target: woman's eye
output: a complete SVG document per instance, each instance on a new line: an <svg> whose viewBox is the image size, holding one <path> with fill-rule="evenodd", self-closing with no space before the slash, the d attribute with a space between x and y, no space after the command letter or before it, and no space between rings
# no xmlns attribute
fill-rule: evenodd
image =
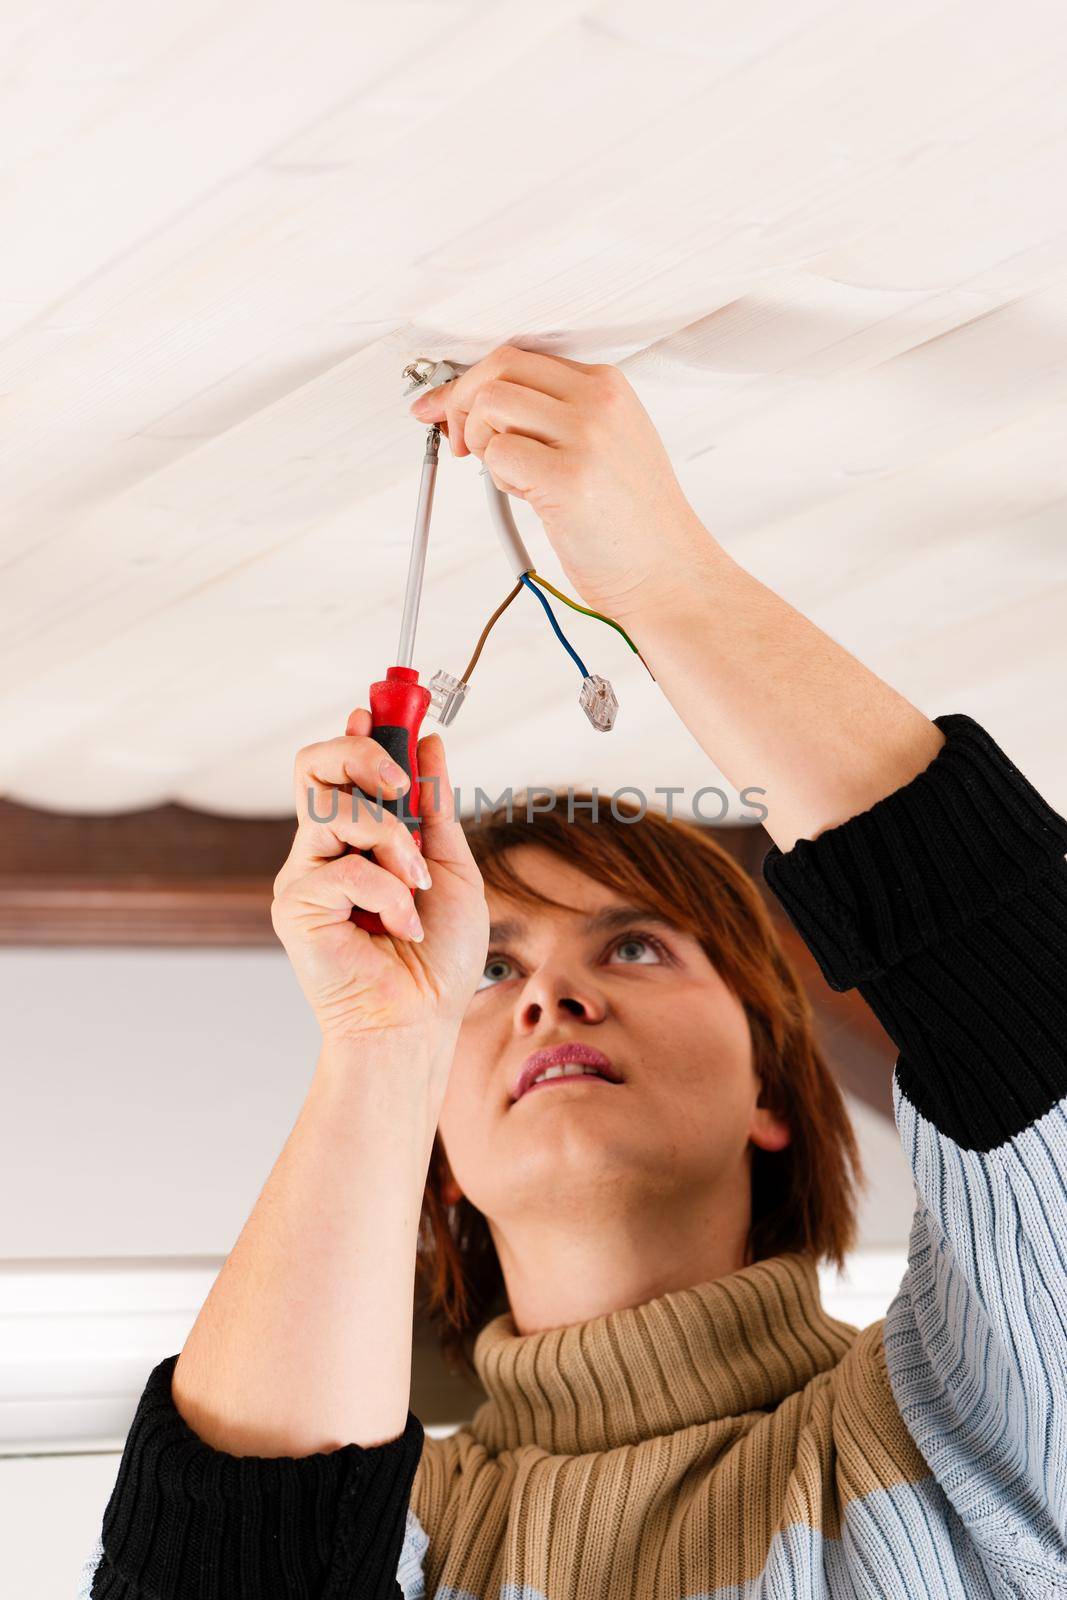
<svg viewBox="0 0 1067 1600"><path fill-rule="evenodd" d="M482 976L475 992L494 985L508 976L512 969L512 963L505 958L498 955L487 960Z"/></svg>
<svg viewBox="0 0 1067 1600"><path fill-rule="evenodd" d="M619 959L624 964L634 965L661 964L670 960L669 952L653 937L645 935L628 935L616 941L610 952L613 959ZM510 959L502 955L488 957L475 993L497 985L516 975L517 969Z"/></svg>
<svg viewBox="0 0 1067 1600"><path fill-rule="evenodd" d="M661 959L660 950L653 941L642 936L627 936L615 945L614 954L620 955L625 964L639 964L658 963Z"/></svg>

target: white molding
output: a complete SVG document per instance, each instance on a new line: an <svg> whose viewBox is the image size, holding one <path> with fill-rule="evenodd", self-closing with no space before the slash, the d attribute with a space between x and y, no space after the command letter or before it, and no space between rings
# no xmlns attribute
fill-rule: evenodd
<svg viewBox="0 0 1067 1600"><path fill-rule="evenodd" d="M0 1456L121 1450L148 1373L161 1359L181 1348L221 1266L221 1259L195 1258L0 1261ZM825 1307L833 1316L862 1327L883 1316L907 1265L904 1251L872 1250L856 1254L841 1278L831 1269L819 1269ZM455 1426L438 1425L426 1429L432 1437L445 1437Z"/></svg>
<svg viewBox="0 0 1067 1600"><path fill-rule="evenodd" d="M158 1362L181 1347L221 1266L221 1260L202 1258L0 1261L0 1455L121 1449L148 1373Z"/></svg>

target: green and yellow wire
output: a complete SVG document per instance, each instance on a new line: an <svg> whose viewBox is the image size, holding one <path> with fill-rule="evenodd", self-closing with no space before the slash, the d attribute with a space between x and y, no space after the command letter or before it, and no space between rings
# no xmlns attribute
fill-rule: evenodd
<svg viewBox="0 0 1067 1600"><path fill-rule="evenodd" d="M528 576L571 608L606 624L616 630L624 639L631 649L639 658L655 681L654 675L630 637L618 622L606 615L581 605L561 591L541 575L531 568Z"/></svg>

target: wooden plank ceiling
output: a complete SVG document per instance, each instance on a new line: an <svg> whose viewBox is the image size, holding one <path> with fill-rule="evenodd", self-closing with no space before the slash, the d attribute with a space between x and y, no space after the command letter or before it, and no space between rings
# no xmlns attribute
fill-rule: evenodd
<svg viewBox="0 0 1067 1600"><path fill-rule="evenodd" d="M1067 488L1067 16L1055 2L853 5L821 0L657 0L375 0L192 0L161 10L125 0L43 0L0 17L5 229L0 261L0 793L25 805L99 814L175 803L251 818L289 812L293 750L336 731L392 657L422 442L402 394L401 367L420 354L472 361L502 341L623 367L661 428L691 501L726 548L926 709L977 715L1053 802L1067 810L1067 747L1056 726L1067 673L1064 505ZM576 706L577 677L533 604L519 598L490 642L449 743L453 779L469 789L525 782L700 786L721 781L616 636L578 617L572 631L622 702L615 733L593 734ZM486 521L476 459L454 462L443 453L416 664L457 670L510 579ZM558 577L535 518L517 506L539 564Z"/></svg>

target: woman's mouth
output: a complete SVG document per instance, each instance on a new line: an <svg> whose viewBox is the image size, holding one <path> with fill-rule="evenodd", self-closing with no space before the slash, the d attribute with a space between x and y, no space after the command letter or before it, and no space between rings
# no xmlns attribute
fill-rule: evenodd
<svg viewBox="0 0 1067 1600"><path fill-rule="evenodd" d="M557 1045L534 1052L523 1065L512 1091L513 1101L522 1097L534 1087L542 1088L552 1084L569 1083L598 1083L616 1084L622 1081L621 1075L603 1052L583 1042Z"/></svg>
<svg viewBox="0 0 1067 1600"><path fill-rule="evenodd" d="M572 1086L576 1084L592 1084L607 1085L608 1081L588 1069L580 1069L573 1072L559 1073L536 1080L524 1091L524 1095L555 1085L567 1084Z"/></svg>

